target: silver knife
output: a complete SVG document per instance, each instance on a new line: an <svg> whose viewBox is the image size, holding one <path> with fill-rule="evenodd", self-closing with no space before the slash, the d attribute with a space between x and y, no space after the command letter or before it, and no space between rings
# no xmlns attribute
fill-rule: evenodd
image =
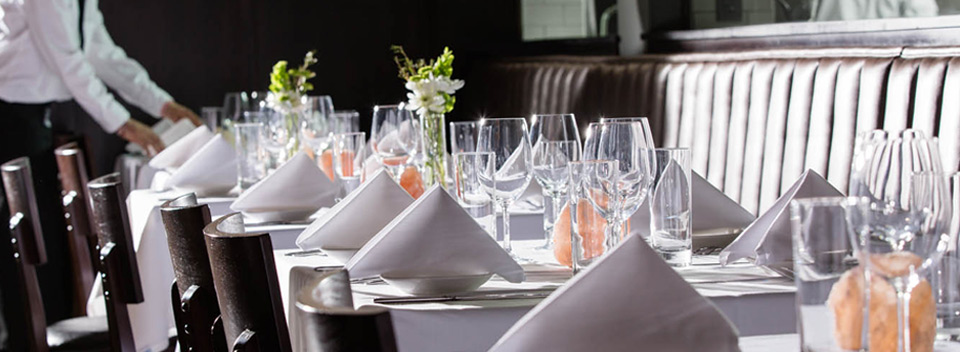
<svg viewBox="0 0 960 352"><path fill-rule="evenodd" d="M397 297L393 298L387 297L374 299L374 303L383 304L405 304L428 303L438 303L460 301L481 301L500 300L523 299L543 299L550 295L554 289L538 289L540 290L506 291L486 291L482 293L478 293L462 295L444 295L411 297Z"/></svg>

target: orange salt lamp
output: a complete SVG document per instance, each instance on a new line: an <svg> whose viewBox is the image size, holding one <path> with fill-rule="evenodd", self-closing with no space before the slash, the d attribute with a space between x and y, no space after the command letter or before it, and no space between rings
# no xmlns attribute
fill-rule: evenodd
<svg viewBox="0 0 960 352"><path fill-rule="evenodd" d="M401 187L404 188L415 200L425 192L422 176L415 166L408 166L401 175L400 182Z"/></svg>
<svg viewBox="0 0 960 352"><path fill-rule="evenodd" d="M607 223L598 212L596 212L587 200L581 199L578 204L577 212L578 220L578 232L583 238L584 257L588 259L598 256L603 253L604 231ZM555 222L553 233L554 239L554 253L556 258L561 265L572 266L572 258L570 224L570 214L569 207L564 206Z"/></svg>

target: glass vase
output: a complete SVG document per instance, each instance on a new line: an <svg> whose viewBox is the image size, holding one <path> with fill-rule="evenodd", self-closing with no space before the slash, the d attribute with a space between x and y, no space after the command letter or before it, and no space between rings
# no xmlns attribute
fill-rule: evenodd
<svg viewBox="0 0 960 352"><path fill-rule="evenodd" d="M446 187L445 180L445 166L446 146L444 129L445 123L445 117L443 113L427 112L419 115L421 129L422 145L422 150L424 157L424 166L422 175L425 187L429 187L439 182L442 187Z"/></svg>

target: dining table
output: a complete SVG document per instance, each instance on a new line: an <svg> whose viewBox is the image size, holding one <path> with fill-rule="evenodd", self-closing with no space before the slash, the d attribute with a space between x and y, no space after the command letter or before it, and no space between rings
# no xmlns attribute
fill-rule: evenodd
<svg viewBox="0 0 960 352"><path fill-rule="evenodd" d="M432 302L409 302L410 296L376 278L355 278L352 287L356 306L380 306L390 309L398 345L400 351L483 351L489 348L515 323L549 294L572 277L572 270L556 262L551 251L536 250L543 241L543 211L532 202L517 202L518 206L511 209L511 221L517 254L534 260L523 264L526 281L512 284L495 276L469 297L442 298ZM748 347L753 338L796 332L795 289L793 281L744 261L721 267L716 255L695 256L693 266L676 269L700 294L710 299L738 330ZM131 191L127 199L128 213L144 294L144 302L129 305L130 318L138 351L161 351L167 348L174 329L173 311L169 291L174 275L159 209L165 201L179 196L184 192L142 189ZM317 251L305 252L295 246L296 239L311 220L327 209L321 209L309 219L300 222L247 224L247 232L270 232L285 310L295 346L299 331L295 312L290 309L298 291L310 282L311 272L337 267L343 264ZM235 195L200 197L199 202L208 205L213 218L228 214ZM88 302L88 315L104 315L102 291L98 280Z"/></svg>

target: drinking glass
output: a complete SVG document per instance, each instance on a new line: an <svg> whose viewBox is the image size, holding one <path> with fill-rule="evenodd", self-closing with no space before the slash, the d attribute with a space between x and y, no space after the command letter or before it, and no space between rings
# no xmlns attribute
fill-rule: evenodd
<svg viewBox="0 0 960 352"><path fill-rule="evenodd" d="M860 350L866 340L862 333L862 319L837 319L836 308L847 312L843 317L859 317L863 315L864 290L849 290L850 295L830 297L836 286L849 287L860 280L860 272L843 275L858 266L858 254L855 235L847 224L846 207L859 201L855 198L825 197L793 200L790 205L793 245L793 254L797 301L798 330L802 351L849 351ZM834 302L837 298L849 300L845 302Z"/></svg>
<svg viewBox="0 0 960 352"><path fill-rule="evenodd" d="M374 106L371 134L371 147L378 160L393 176L398 183L410 156L416 153L417 141L419 134L419 129L411 112L405 109L402 105Z"/></svg>
<svg viewBox="0 0 960 352"><path fill-rule="evenodd" d="M338 134L356 132L360 132L359 117L359 113L354 110L334 110L330 118L331 129L334 134Z"/></svg>
<svg viewBox="0 0 960 352"><path fill-rule="evenodd" d="M571 161L568 166L569 178L568 204L566 208L569 216L571 261L572 267L575 274L584 269L597 260L603 255L613 249L616 241L609 237L612 233L608 229L611 223L605 219L612 214L614 207L612 189L619 171L618 161L604 160L592 160L588 161Z"/></svg>
<svg viewBox="0 0 960 352"><path fill-rule="evenodd" d="M524 118L485 118L480 121L480 130L477 151L494 153L495 159L495 166L491 174L481 174L481 180L486 191L493 196L498 205L503 217L503 248L513 256L510 233L510 227L509 205L520 197L524 190L529 186L532 171L531 148L528 137L528 128Z"/></svg>
<svg viewBox="0 0 960 352"><path fill-rule="evenodd" d="M241 191L245 190L260 180L265 174L264 164L261 162L259 141L261 137L261 123L257 122L250 123L238 123L233 126L236 132L236 143L238 174L238 184Z"/></svg>
<svg viewBox="0 0 960 352"><path fill-rule="evenodd" d="M545 206L543 230L544 229L544 244L539 249L552 249L552 235L555 222L559 215L568 187L569 173L566 168L569 162L580 160L580 138L576 120L573 114L554 114L550 115L534 115L530 134L533 156L534 177L541 186L545 203L549 202L549 206Z"/></svg>
<svg viewBox="0 0 960 352"><path fill-rule="evenodd" d="M585 132L585 137L582 156L583 160L597 160L597 146L599 142L600 134L600 123L596 122L590 122Z"/></svg>
<svg viewBox="0 0 960 352"><path fill-rule="evenodd" d="M482 186L481 175L494 175L495 157L493 153L485 152L461 152L454 154L455 166L454 180L456 188L456 195L459 202L466 212L472 216L482 228L486 231L496 240L496 217L493 198Z"/></svg>
<svg viewBox="0 0 960 352"><path fill-rule="evenodd" d="M225 94L222 110L223 118L223 122L222 126L227 136L233 135L233 124L241 122L251 122L249 121L243 121L244 106L246 106L248 98L245 92L234 92Z"/></svg>
<svg viewBox="0 0 960 352"><path fill-rule="evenodd" d="M267 109L259 112L245 112L244 117L245 121L258 122L262 125L260 131L261 137L259 143L261 148L265 153L265 165L268 173L277 168L285 162L287 158L286 148L292 139L290 135L291 129L287 127L288 120L282 114L272 110Z"/></svg>
<svg viewBox="0 0 960 352"><path fill-rule="evenodd" d="M685 267L691 264L692 256L692 233L691 210L692 202L691 187L690 150L686 148L655 148L654 153L657 169L656 174L657 182L651 193L650 204L650 238L653 249L659 253L669 265L677 267Z"/></svg>
<svg viewBox="0 0 960 352"><path fill-rule="evenodd" d="M608 220L613 222L610 230L624 237L624 224L627 218L636 212L645 199L652 184L651 179L652 169L656 167L655 161L650 159L650 153L640 122L611 122L601 123L599 127L600 136L596 146L596 160L617 160L620 170L615 192L616 198L614 202L617 208L613 218Z"/></svg>
<svg viewBox="0 0 960 352"><path fill-rule="evenodd" d="M219 128L223 126L223 111L221 107L201 107L201 114L204 125L208 127L212 132L217 132Z"/></svg>
<svg viewBox="0 0 960 352"><path fill-rule="evenodd" d="M924 343L915 332L911 333L909 321L911 296L915 287L929 284L925 278L951 242L943 224L949 203L944 197L946 185L935 139L926 138L919 130L906 130L901 132L874 131L862 136L857 142L851 179L851 196L863 197L867 200L847 213L850 222L860 236L861 251L872 257L867 263L868 276L883 280L897 293L897 344L903 350L909 350L914 343ZM891 260L898 255L909 267L873 264ZM913 312L920 315L926 312Z"/></svg>
<svg viewBox="0 0 960 352"><path fill-rule="evenodd" d="M253 91L248 94L248 98L245 102L244 111L251 112L257 112L269 109L270 107L267 106L267 97L270 93L267 91Z"/></svg>
<svg viewBox="0 0 960 352"><path fill-rule="evenodd" d="M333 106L332 99L328 96L309 96L305 98L305 108L302 114L300 114L299 129L300 138L311 150L318 160L322 160L318 164L323 171L329 175L333 174L333 170L329 170L330 164L323 162L329 153L330 145L334 133L331 128L330 117L333 111Z"/></svg>
<svg viewBox="0 0 960 352"><path fill-rule="evenodd" d="M957 239L960 234L960 173L955 173L950 180L952 197L951 207L953 211L949 226L949 233L952 239L937 268L935 274L931 276L935 280L934 291L937 295L938 337L953 341L960 340L960 254L957 249Z"/></svg>
<svg viewBox="0 0 960 352"><path fill-rule="evenodd" d="M338 201L360 186L364 159L365 157L363 151L366 141L366 136L365 132L351 132L336 135L333 150L335 171L337 175L341 190Z"/></svg>
<svg viewBox="0 0 960 352"><path fill-rule="evenodd" d="M478 125L476 121L463 121L459 122L450 122L450 138L452 154L467 152L475 152L477 147Z"/></svg>

